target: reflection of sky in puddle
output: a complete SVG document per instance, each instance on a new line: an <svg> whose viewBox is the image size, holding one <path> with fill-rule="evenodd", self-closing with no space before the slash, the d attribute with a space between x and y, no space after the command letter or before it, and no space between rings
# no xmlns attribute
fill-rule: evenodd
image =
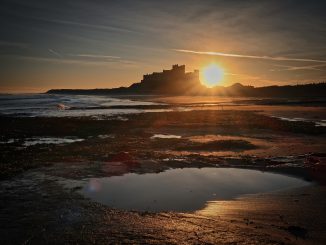
<svg viewBox="0 0 326 245"><path fill-rule="evenodd" d="M277 118L284 121L297 122L314 122L315 124L315 126L320 127L326 127L326 120L318 120L303 118L296 118L298 117L293 118L285 117L280 117L274 116L272 117Z"/></svg>
<svg viewBox="0 0 326 245"><path fill-rule="evenodd" d="M39 144L65 144L77 142L83 141L85 139L71 138L63 138L49 137L46 137L42 138L32 138L26 139L23 145L26 146L31 146Z"/></svg>
<svg viewBox="0 0 326 245"><path fill-rule="evenodd" d="M22 145L26 147L28 146L32 146L40 144L69 144L71 143L84 141L84 139L82 139L74 137L66 137L62 138L52 137L34 137L32 138L27 138L23 141ZM4 141L0 141L0 144L10 144L20 142L20 140L18 139L11 139ZM97 136L100 137L101 135Z"/></svg>
<svg viewBox="0 0 326 245"><path fill-rule="evenodd" d="M163 134L156 134L151 137L153 139L157 138L168 139L179 139L182 137L177 135Z"/></svg>
<svg viewBox="0 0 326 245"><path fill-rule="evenodd" d="M322 127L326 127L326 120L322 120L318 122L315 122L316 126Z"/></svg>
<svg viewBox="0 0 326 245"><path fill-rule="evenodd" d="M222 168L187 168L185 169L175 169L156 174L142 174L142 175L130 173L123 176L118 176L105 178L91 179L82 191L84 195L96 201L118 209L149 211L181 211L181 212L198 210L204 207L208 201L219 200L229 200L245 194L252 194L308 185L310 183L300 179L282 175L262 172L253 170Z"/></svg>

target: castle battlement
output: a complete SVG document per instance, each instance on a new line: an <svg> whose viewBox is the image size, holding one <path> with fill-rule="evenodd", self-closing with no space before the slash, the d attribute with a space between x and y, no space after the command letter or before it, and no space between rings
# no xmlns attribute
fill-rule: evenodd
<svg viewBox="0 0 326 245"><path fill-rule="evenodd" d="M196 76L198 74L199 76L199 72L200 71L196 70L193 72L186 73L185 66L186 65L180 65L177 64L173 65L171 70L164 70L161 72L154 72L151 74L147 74L143 76L143 78L142 82L151 81L165 80L176 79L185 79L190 76L192 75Z"/></svg>

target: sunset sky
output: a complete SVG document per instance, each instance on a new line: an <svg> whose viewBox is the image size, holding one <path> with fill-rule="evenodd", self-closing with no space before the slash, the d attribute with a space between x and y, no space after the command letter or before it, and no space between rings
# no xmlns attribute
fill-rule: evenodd
<svg viewBox="0 0 326 245"><path fill-rule="evenodd" d="M200 69L213 62L222 67L225 73L223 85L227 86L236 82L257 86L291 84L326 81L326 1L282 0L278 1L250 0L123 0L2 0L0 8L0 92L38 92L53 88L106 88L126 86L141 80L143 74L170 68L174 64L186 64L187 70Z"/></svg>

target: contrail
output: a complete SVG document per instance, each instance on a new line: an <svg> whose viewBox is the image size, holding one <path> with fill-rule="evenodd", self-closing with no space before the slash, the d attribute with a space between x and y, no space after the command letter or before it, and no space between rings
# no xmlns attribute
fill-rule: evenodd
<svg viewBox="0 0 326 245"><path fill-rule="evenodd" d="M280 61L292 61L305 62L309 62L326 63L326 60L309 59L299 58L278 57L266 56L243 55L239 54L234 54L218 52L212 52L198 51L179 49L173 49L174 51L186 53L198 54L203 55L218 56L231 57L240 58L259 59L269 60Z"/></svg>
<svg viewBox="0 0 326 245"><path fill-rule="evenodd" d="M60 54L52 49L48 49L48 51L56 56L60 57L61 58L62 58L61 54Z"/></svg>

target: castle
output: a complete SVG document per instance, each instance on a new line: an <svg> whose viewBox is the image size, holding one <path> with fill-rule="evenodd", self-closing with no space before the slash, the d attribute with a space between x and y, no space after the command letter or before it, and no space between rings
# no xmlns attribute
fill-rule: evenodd
<svg viewBox="0 0 326 245"><path fill-rule="evenodd" d="M178 79L187 80L191 79L195 79L199 80L199 70L194 70L194 72L190 72L186 73L185 70L185 65L181 65L175 64L177 65L173 65L171 70L163 70L163 72L155 72L151 74L147 74L143 76L143 80L140 82L153 81L157 81L170 80L174 79L174 80Z"/></svg>
<svg viewBox="0 0 326 245"><path fill-rule="evenodd" d="M147 74L143 76L143 78L140 83L135 84L131 87L140 89L143 91L156 91L162 93L166 92L173 93L179 93L180 91L184 91L195 88L201 86L199 78L199 71L194 69L194 72L186 72L185 65L181 65L175 64L177 65L173 65L171 70L163 70L163 72L155 72L151 74Z"/></svg>

